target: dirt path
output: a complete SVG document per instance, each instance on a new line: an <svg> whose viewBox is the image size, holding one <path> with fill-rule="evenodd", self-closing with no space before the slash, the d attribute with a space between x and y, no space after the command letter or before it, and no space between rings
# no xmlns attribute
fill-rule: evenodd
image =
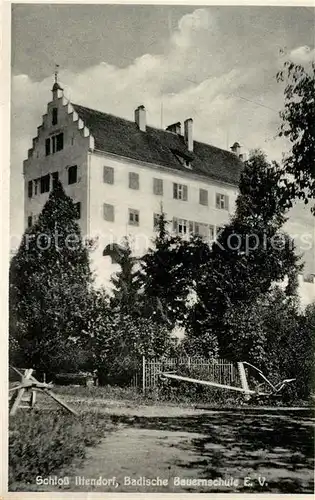
<svg viewBox="0 0 315 500"><path fill-rule="evenodd" d="M105 437L97 447L88 450L86 459L70 478L68 491L137 492L234 492L313 493L313 452L314 422L311 415L306 416L305 412L289 411L275 413L265 412L241 412L206 411L170 406L137 406L112 403L98 406L98 410L110 414L118 429ZM49 491L61 491L56 487Z"/></svg>

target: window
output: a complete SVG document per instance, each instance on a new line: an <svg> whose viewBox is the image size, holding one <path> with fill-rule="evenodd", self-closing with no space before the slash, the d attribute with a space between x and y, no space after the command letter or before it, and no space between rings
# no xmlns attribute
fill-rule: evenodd
<svg viewBox="0 0 315 500"><path fill-rule="evenodd" d="M74 204L75 211L76 215L76 219L80 219L81 217L81 202L78 202Z"/></svg>
<svg viewBox="0 0 315 500"><path fill-rule="evenodd" d="M153 181L153 193L156 195L163 195L163 181L162 179L154 178Z"/></svg>
<svg viewBox="0 0 315 500"><path fill-rule="evenodd" d="M56 186L59 179L59 175L58 170L57 172L53 172L52 175L52 188L54 189Z"/></svg>
<svg viewBox="0 0 315 500"><path fill-rule="evenodd" d="M46 156L50 155L50 138L47 138L45 142L45 152Z"/></svg>
<svg viewBox="0 0 315 500"><path fill-rule="evenodd" d="M63 149L64 141L64 135L65 134L61 133L56 136L56 150L59 151Z"/></svg>
<svg viewBox="0 0 315 500"><path fill-rule="evenodd" d="M56 125L58 122L58 108L53 108L52 113L52 125Z"/></svg>
<svg viewBox="0 0 315 500"><path fill-rule="evenodd" d="M139 188L139 174L133 172L129 172L129 188L138 190Z"/></svg>
<svg viewBox="0 0 315 500"><path fill-rule="evenodd" d="M33 183L34 182L30 181L28 183L28 197L31 198L32 198L33 192Z"/></svg>
<svg viewBox="0 0 315 500"><path fill-rule="evenodd" d="M104 166L103 171L103 179L104 183L110 184L114 184L114 170L112 167Z"/></svg>
<svg viewBox="0 0 315 500"><path fill-rule="evenodd" d="M34 180L34 194L36 195L38 194L40 179L38 178Z"/></svg>
<svg viewBox="0 0 315 500"><path fill-rule="evenodd" d="M68 185L73 184L77 182L77 165L75 165L68 168Z"/></svg>
<svg viewBox="0 0 315 500"><path fill-rule="evenodd" d="M40 178L40 192L42 193L49 192L50 188L50 175L48 174Z"/></svg>
<svg viewBox="0 0 315 500"><path fill-rule="evenodd" d="M179 219L174 217L173 220L173 231L177 234L187 234L188 230L188 221L184 219Z"/></svg>
<svg viewBox="0 0 315 500"><path fill-rule="evenodd" d="M27 221L27 226L29 229L32 225L32 216L28 216Z"/></svg>
<svg viewBox="0 0 315 500"><path fill-rule="evenodd" d="M190 221L189 222L189 233L201 236L204 240L209 241L213 241L215 232L214 227L213 225L208 225L210 224L205 223Z"/></svg>
<svg viewBox="0 0 315 500"><path fill-rule="evenodd" d="M199 202L201 205L208 206L208 191L204 189L200 188L199 191Z"/></svg>
<svg viewBox="0 0 315 500"><path fill-rule="evenodd" d="M139 211L134 209L129 209L129 223L130 225L139 226Z"/></svg>
<svg viewBox="0 0 315 500"><path fill-rule="evenodd" d="M45 144L45 148L46 156L47 156L63 149L64 145L64 136L63 132L46 139Z"/></svg>
<svg viewBox="0 0 315 500"><path fill-rule="evenodd" d="M228 210L229 200L227 195L217 193L216 196L216 207L217 209L221 209Z"/></svg>
<svg viewBox="0 0 315 500"><path fill-rule="evenodd" d="M176 199L180 200L187 201L188 197L188 189L187 185L185 185L174 183L173 186L173 198Z"/></svg>
<svg viewBox="0 0 315 500"><path fill-rule="evenodd" d="M114 207L113 205L104 203L103 206L103 215L105 220L112 222L114 222Z"/></svg>

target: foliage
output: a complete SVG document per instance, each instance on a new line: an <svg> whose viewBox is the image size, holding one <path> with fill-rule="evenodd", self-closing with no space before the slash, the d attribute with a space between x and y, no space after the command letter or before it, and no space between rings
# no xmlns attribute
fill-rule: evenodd
<svg viewBox="0 0 315 500"><path fill-rule="evenodd" d="M275 379L296 378L295 382L289 386L289 395L294 398L308 399L313 389L315 361L314 356L315 326L315 304L309 305L303 312L299 311L299 303L295 300L288 300L285 296L282 290L277 289L269 300L268 309L266 308L264 315L264 320L266 331L266 365Z"/></svg>
<svg viewBox="0 0 315 500"><path fill-rule="evenodd" d="M126 239L124 246L119 246L119 255L116 255L116 262L119 263L121 269L111 279L114 286L113 291L113 297L111 300L112 307L119 307L121 311L128 313L139 310L137 306L139 301L140 285L138 279L138 273L135 268L136 264L136 258L132 256L132 251L128 239Z"/></svg>
<svg viewBox="0 0 315 500"><path fill-rule="evenodd" d="M70 464L74 458L85 458L85 446L94 446L105 433L112 428L109 417L103 414L89 412L79 417L56 411L52 412L34 411L26 414L20 410L15 416L10 418L9 445L9 482L10 486L17 482L33 483L38 475L45 477L61 468Z"/></svg>
<svg viewBox="0 0 315 500"><path fill-rule="evenodd" d="M292 144L291 152L284 158L283 165L284 174L290 174L286 178L282 188L283 198L283 202L287 207L292 207L292 200L297 197L304 200L305 203L315 199L315 171L314 167L315 159L315 129L314 125L315 115L315 61L308 68L290 61L286 61L283 68L277 75L277 79L280 83L286 81L286 86L284 91L285 101L284 109L280 114L282 121L279 136L283 136L289 139ZM312 210L315 215L315 206L314 204Z"/></svg>
<svg viewBox="0 0 315 500"><path fill-rule="evenodd" d="M184 240L179 236L170 234L167 228L168 221L163 211L158 219L157 232L153 245L143 257L141 263L140 279L143 287L143 312L145 316L150 317L159 324L165 324L172 328L177 324L183 323L187 313L187 301L201 270L203 262L207 261L210 251L209 246L199 237L194 237Z"/></svg>
<svg viewBox="0 0 315 500"><path fill-rule="evenodd" d="M91 299L87 322L87 328L82 339L82 348L90 352L92 360L91 364L98 372L102 384L112 381L117 384L129 383L132 375L138 367L143 355L154 357L160 356L171 349L170 332L167 327L154 323L150 319L125 313L119 307L113 308L105 293L99 290L94 290L90 295Z"/></svg>
<svg viewBox="0 0 315 500"><path fill-rule="evenodd" d="M23 364L49 373L57 371L65 360L65 354L68 353L68 361L77 366L78 357L71 354L76 351L76 342L85 326L85 314L92 277L90 272L88 252L83 243L73 202L65 193L59 182L51 193L36 223L24 233L18 252L12 259L10 269L10 335L19 345L19 357L23 353ZM15 362L13 357L10 362Z"/></svg>
<svg viewBox="0 0 315 500"><path fill-rule="evenodd" d="M298 262L300 258L295 254L293 241L285 234L280 232L285 219L285 209L279 204L280 196L277 189L279 177L277 165L268 163L264 155L256 150L245 164L239 184L240 193L236 202L236 211L230 223L225 226L212 247L210 257L202 266L203 273L196 285L197 300L190 311L187 324L189 342L195 342L198 337L199 354L207 356L208 346L208 338L217 335L221 356L226 358L228 341L225 337L243 317L245 313L257 299L269 291L273 283L289 277L288 293L295 293L296 276L301 267ZM240 345L245 338L238 337L236 329L233 342ZM244 319L243 329L249 328L252 332L251 324L245 324L249 319ZM246 349L244 344L243 353Z"/></svg>

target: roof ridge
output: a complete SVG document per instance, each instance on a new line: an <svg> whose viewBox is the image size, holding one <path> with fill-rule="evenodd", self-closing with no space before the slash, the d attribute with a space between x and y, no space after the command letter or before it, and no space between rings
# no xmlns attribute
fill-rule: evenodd
<svg viewBox="0 0 315 500"><path fill-rule="evenodd" d="M98 113L118 119L125 121L132 124L136 123L132 120L103 111L98 110L96 109L81 105L82 104L71 103L73 107L77 106L89 111ZM227 149L224 149L209 143L193 139L194 143L200 144L209 147L214 148L219 151L222 151L231 155L236 156L232 152ZM166 130L166 129L158 127L155 127L151 125L147 125L147 128L157 131L162 132L169 134L174 134L174 133ZM184 136L181 134L177 134L180 138Z"/></svg>

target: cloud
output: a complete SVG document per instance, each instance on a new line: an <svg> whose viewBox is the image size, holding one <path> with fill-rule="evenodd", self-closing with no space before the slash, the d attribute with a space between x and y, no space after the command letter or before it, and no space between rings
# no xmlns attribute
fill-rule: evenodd
<svg viewBox="0 0 315 500"><path fill-rule="evenodd" d="M305 45L294 49L290 53L289 59L293 62L297 64L301 64L310 63L315 61L315 49L311 49L310 47Z"/></svg>
<svg viewBox="0 0 315 500"><path fill-rule="evenodd" d="M194 135L196 139L225 148L237 140L247 149L263 147L272 158L280 159L284 143L275 139L278 123L278 112L282 106L282 89L274 80L280 62L278 47L280 41L273 35L258 46L249 45L248 53L244 53L244 38L242 33L234 39L227 37L227 28L223 26L224 18L211 9L196 9L193 13L183 16L168 42L168 47L163 54L143 54L136 58L132 64L122 68L103 62L79 71L66 69L60 72L60 79L65 90L65 95L75 102L133 120L134 109L141 103L147 107L149 125L161 127L161 112L163 108L163 126L190 117L194 118ZM15 206L21 200L23 191L22 162L41 122L41 117L51 96L50 91L52 84L51 77L35 83L26 75L19 75L12 78L12 181L14 185L12 192L12 202ZM307 47L300 47L290 52L296 57L309 58L312 53ZM13 227L21 226L21 211L13 210ZM242 27L245 33L253 28L250 22Z"/></svg>

